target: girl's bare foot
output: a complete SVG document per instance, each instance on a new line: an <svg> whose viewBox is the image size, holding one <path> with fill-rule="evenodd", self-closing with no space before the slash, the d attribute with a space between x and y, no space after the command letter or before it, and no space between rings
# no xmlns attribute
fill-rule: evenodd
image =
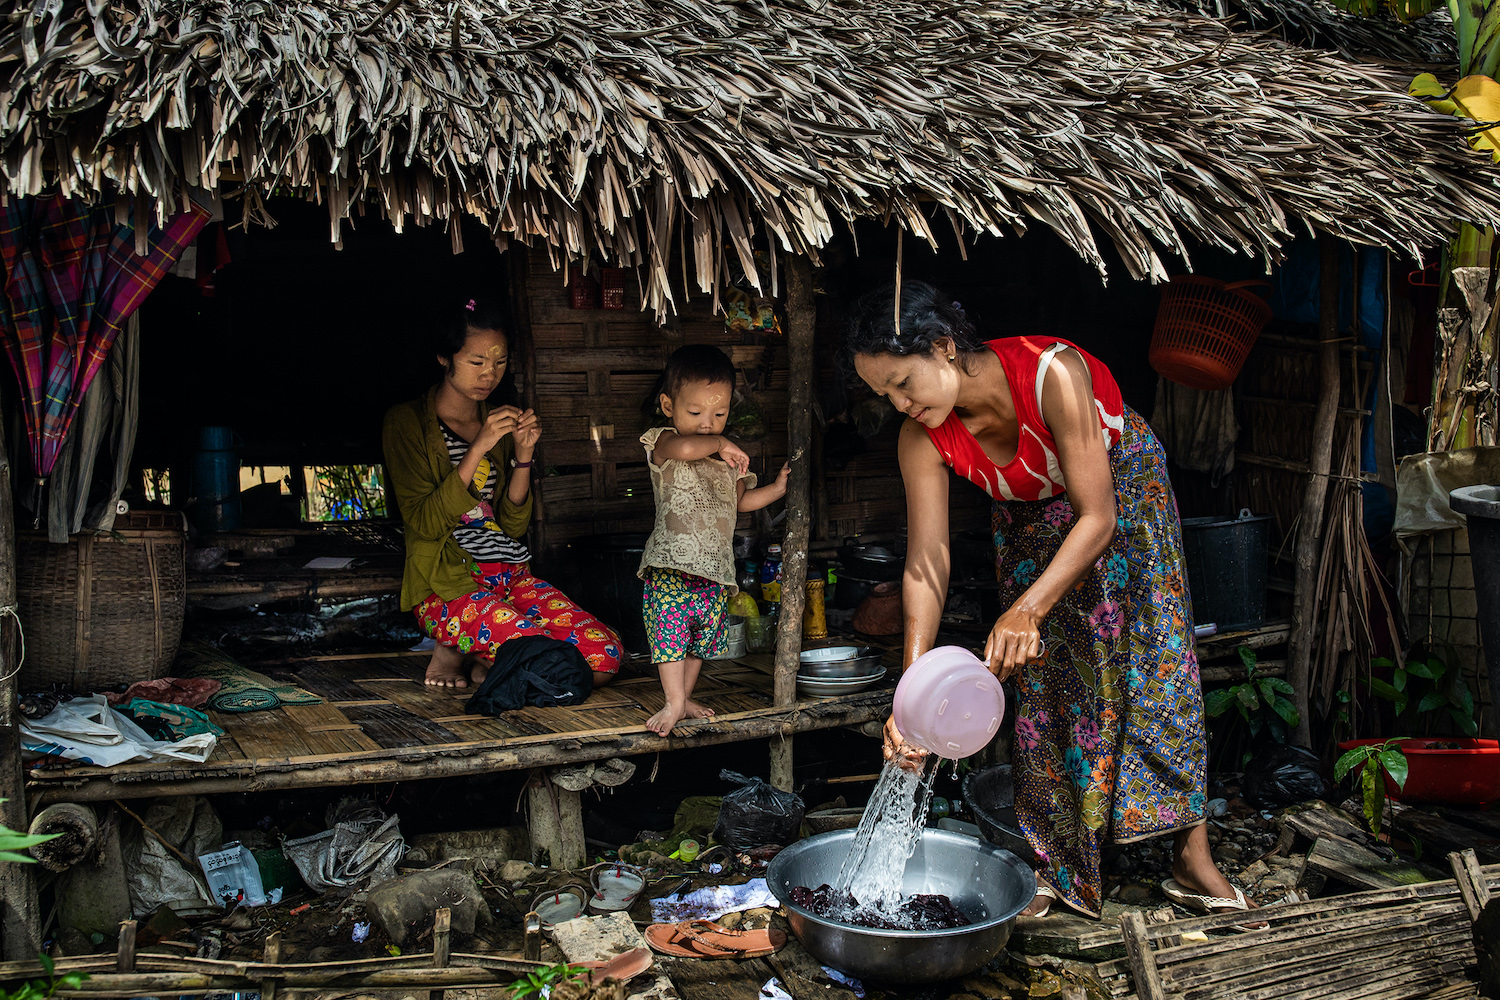
<svg viewBox="0 0 1500 1000"><path fill-rule="evenodd" d="M708 718L714 715L713 710L693 700L689 699L686 704L685 717L692 719Z"/></svg>
<svg viewBox="0 0 1500 1000"><path fill-rule="evenodd" d="M490 669L493 665L493 661L474 657L470 669L470 678L473 684L476 688L482 685Z"/></svg>
<svg viewBox="0 0 1500 1000"><path fill-rule="evenodd" d="M437 645L434 649L425 673L424 683L429 686L447 688L466 688L469 682L464 670L464 655L455 647Z"/></svg>
<svg viewBox="0 0 1500 1000"><path fill-rule="evenodd" d="M668 701L660 711L648 719L645 725L647 729L663 737L668 736L673 727L685 717L687 713L686 705L678 705Z"/></svg>

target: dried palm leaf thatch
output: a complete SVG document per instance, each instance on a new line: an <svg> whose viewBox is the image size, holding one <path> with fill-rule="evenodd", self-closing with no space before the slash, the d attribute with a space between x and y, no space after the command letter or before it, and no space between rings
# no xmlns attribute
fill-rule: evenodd
<svg viewBox="0 0 1500 1000"><path fill-rule="evenodd" d="M374 203L397 224L440 224L468 212L503 239L545 244L555 262L592 255L640 269L647 309L672 310L668 259L681 248L700 290L717 289L732 251L752 277L752 240L815 258L839 219L886 218L935 243L932 221L992 235L1047 224L1103 273L1098 233L1114 243L1132 276L1164 278L1164 253L1186 257L1194 243L1271 256L1299 224L1367 244L1412 250L1444 241L1454 221L1500 222L1500 193L1482 159L1464 145L1459 119L1434 113L1403 93L1408 73L1237 32L1220 22L1129 0L1060 0L1040 6L1009 0L935 6L914 0L626 0L601 5L561 0L42 0L3 0L0 39L0 192L102 192L110 183L170 205L195 187L243 194L247 217L264 221L263 198L278 190L328 204L334 237L351 207Z"/></svg>
<svg viewBox="0 0 1500 1000"><path fill-rule="evenodd" d="M1403 25L1384 9L1369 17L1346 13L1327 0L1160 0L1167 7L1208 16L1227 18L1252 30L1266 30L1297 46L1335 51L1354 58L1449 67L1449 72L1458 61L1452 20L1447 9L1437 8L1426 16Z"/></svg>

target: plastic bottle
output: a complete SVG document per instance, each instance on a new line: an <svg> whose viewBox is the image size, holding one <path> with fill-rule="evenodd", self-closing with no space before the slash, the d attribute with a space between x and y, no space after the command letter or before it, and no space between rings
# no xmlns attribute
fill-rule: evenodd
<svg viewBox="0 0 1500 1000"><path fill-rule="evenodd" d="M741 592L747 593L758 600L761 596L760 567L755 561L745 560L740 563L740 571L737 575L737 584Z"/></svg>
<svg viewBox="0 0 1500 1000"><path fill-rule="evenodd" d="M766 602L779 605L781 601L782 575L782 550L780 545L773 544L768 547L766 557L761 567L761 597Z"/></svg>

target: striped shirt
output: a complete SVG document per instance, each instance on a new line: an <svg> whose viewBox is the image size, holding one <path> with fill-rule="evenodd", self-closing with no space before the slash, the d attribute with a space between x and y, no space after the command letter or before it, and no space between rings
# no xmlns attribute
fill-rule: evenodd
<svg viewBox="0 0 1500 1000"><path fill-rule="evenodd" d="M489 457L484 456L473 478L481 500L464 515L459 526L452 531L455 541L479 563L508 563L517 564L529 562L531 555L525 544L501 531L493 512L495 482L504 483L504 476L497 474ZM439 418L439 424L450 459L455 468L459 466L471 445Z"/></svg>

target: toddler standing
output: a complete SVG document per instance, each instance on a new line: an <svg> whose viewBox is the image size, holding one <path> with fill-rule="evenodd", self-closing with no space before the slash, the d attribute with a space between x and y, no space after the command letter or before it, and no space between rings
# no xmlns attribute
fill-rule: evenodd
<svg viewBox="0 0 1500 1000"><path fill-rule="evenodd" d="M737 592L731 543L738 512L759 510L785 495L789 466L784 465L773 484L756 488L756 476L748 471L749 455L723 436L733 394L735 370L725 353L705 344L679 348L668 359L658 403L671 425L649 430L639 438L646 450L656 508L655 528L646 544L638 574L644 582L644 617L653 662L657 664L665 696L665 707L646 722L647 728L665 737L682 718L703 718L713 712L690 698L704 660L724 656L727 602Z"/></svg>

